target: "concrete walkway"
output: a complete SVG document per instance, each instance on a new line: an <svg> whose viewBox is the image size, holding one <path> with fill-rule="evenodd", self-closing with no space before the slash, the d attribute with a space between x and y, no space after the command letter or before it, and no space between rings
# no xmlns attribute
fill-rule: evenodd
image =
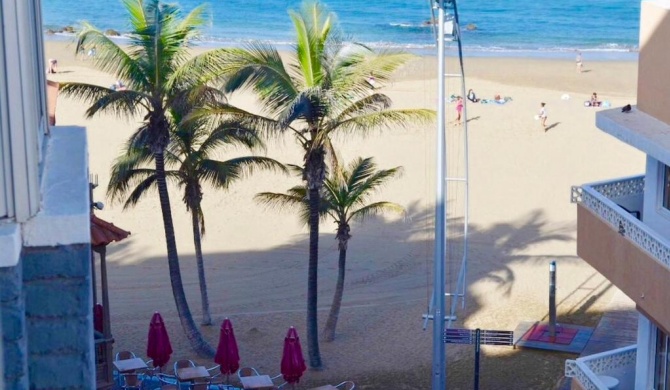
<svg viewBox="0 0 670 390"><path fill-rule="evenodd" d="M581 357L631 345L636 343L638 314L635 308L635 303L617 288L607 308L580 356ZM563 377L557 386L555 390L570 390L572 379Z"/></svg>

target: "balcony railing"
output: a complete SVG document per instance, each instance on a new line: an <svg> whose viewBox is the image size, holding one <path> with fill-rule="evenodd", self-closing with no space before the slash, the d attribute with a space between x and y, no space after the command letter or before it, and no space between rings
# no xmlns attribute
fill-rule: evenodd
<svg viewBox="0 0 670 390"><path fill-rule="evenodd" d="M670 244L646 225L639 219L641 210L636 210L623 206L622 201L638 198L641 207L644 190L644 175L612 181L596 183L572 188L572 202L581 204L605 221L621 234L643 249L670 269Z"/></svg>
<svg viewBox="0 0 670 390"><path fill-rule="evenodd" d="M574 360L567 360L565 364L565 376L572 378L579 383L584 390L606 390L609 388L602 382L602 377L605 376L616 378L619 382L618 388L627 389L633 389L635 381L635 371L637 344L626 347L578 358Z"/></svg>

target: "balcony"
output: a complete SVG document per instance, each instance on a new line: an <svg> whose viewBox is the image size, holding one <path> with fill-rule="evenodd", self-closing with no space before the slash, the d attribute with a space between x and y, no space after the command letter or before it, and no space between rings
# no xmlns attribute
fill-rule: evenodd
<svg viewBox="0 0 670 390"><path fill-rule="evenodd" d="M565 366L565 376L573 378L572 389L595 390L608 390L604 377L610 377L616 379L619 383L617 388L622 389L633 389L635 382L635 372L637 344L626 347L578 358L574 360L567 360Z"/></svg>
<svg viewBox="0 0 670 390"><path fill-rule="evenodd" d="M670 283L670 245L667 239L651 228L640 219L643 215L644 177L639 176L586 185L573 189L572 200L578 204L577 223L577 254L608 279L636 303L637 309L660 324L670 324L670 291L667 287Z"/></svg>

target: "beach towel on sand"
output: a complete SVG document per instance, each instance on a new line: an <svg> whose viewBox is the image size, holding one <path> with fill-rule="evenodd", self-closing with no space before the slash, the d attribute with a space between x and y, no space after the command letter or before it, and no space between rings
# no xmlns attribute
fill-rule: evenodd
<svg viewBox="0 0 670 390"><path fill-rule="evenodd" d="M505 97L499 100L491 99L483 99L482 98L481 103L484 104L494 103L502 105L513 100L511 97L507 96L505 96Z"/></svg>

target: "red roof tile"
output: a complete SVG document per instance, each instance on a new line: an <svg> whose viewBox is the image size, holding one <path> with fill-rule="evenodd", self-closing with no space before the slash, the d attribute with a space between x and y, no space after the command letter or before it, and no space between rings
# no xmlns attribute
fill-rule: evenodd
<svg viewBox="0 0 670 390"><path fill-rule="evenodd" d="M107 222L97 217L93 214L91 214L91 245L94 246L107 245L114 241L120 241L126 238L131 233L120 228L109 222Z"/></svg>

